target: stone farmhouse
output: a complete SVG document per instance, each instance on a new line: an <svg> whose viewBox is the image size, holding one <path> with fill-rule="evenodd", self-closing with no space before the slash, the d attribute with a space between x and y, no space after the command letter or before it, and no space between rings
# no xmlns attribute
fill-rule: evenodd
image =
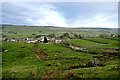
<svg viewBox="0 0 120 80"><path fill-rule="evenodd" d="M11 38L13 39L9 39L7 38L2 41L13 42L19 42L32 43L44 43L44 41L45 37L47 38L48 43L56 43L57 44L61 42L62 40L57 38L53 38L47 37L46 36L42 36L38 38L31 38L27 37L29 38L23 38L15 39Z"/></svg>

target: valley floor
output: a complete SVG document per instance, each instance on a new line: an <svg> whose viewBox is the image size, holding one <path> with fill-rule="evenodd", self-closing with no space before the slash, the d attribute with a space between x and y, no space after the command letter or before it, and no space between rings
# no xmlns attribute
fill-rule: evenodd
<svg viewBox="0 0 120 80"><path fill-rule="evenodd" d="M93 54L85 52L82 52L76 51L68 47L63 43L57 44L30 44L19 42L3 42L2 45L2 75L3 79L6 78L30 78L28 79L37 78L45 79L48 78L53 78L57 79L64 78L78 79L87 78L119 78L119 74L118 72L119 68L119 64L118 66L120 60L119 55L114 54L115 53L119 53L117 49L115 50L112 49L114 48L118 48L116 44L116 40L113 41L112 44L113 45L109 45L93 46L91 45L99 45L103 43L99 43L91 41L81 40L77 39L75 40L71 40L70 43L77 46L84 48L88 46L90 46L92 46L84 50L84 51L105 52L109 53L113 52L114 53L112 54ZM107 41L108 43L110 42L108 41ZM83 42L85 43L80 43Z"/></svg>

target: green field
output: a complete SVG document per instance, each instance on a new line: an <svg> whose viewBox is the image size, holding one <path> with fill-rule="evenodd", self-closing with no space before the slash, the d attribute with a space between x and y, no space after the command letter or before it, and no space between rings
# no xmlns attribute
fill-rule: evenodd
<svg viewBox="0 0 120 80"><path fill-rule="evenodd" d="M60 70L62 68L66 69L69 66L73 64L81 63L83 61L90 61L88 60L92 58L92 55L88 53L89 54L86 54L78 52L74 52L67 48L62 47L55 44L38 44L38 46L37 47L33 47L32 48L33 44L17 43L8 43L4 42L3 45L4 43L3 48L3 50L9 50L8 52L4 54L3 52L3 77L13 77L15 71L17 75L17 78L26 77L28 78L30 75L29 76L30 71L35 70L36 70L37 78L38 77L42 76L38 73L37 72L40 71L40 73L45 73L45 70ZM47 53L47 56L45 56L45 54L41 54L29 51L30 50L35 50L39 48L41 48L43 50L42 48L44 48ZM50 57L50 60L47 60L45 61L41 59L40 60L36 58L36 55L42 56L43 55L47 58L48 57ZM69 58L73 58L75 57L82 59L80 60L70 60L60 61L60 59ZM57 64L58 63L61 65L57 67L53 65L55 64ZM21 49L22 44L23 45L25 45L25 48L23 49ZM53 66L45 66L48 64L51 63L52 65ZM69 52L60 52L62 51L71 51ZM23 50L23 52L19 52L19 50ZM58 59L54 59L54 57L55 57ZM12 50L14 49L15 51ZM56 56L54 55L58 55ZM86 57L83 57L84 56ZM22 70L23 69L25 70ZM23 73L25 74L22 74Z"/></svg>
<svg viewBox="0 0 120 80"><path fill-rule="evenodd" d="M119 46L120 41L116 40L107 39L103 38L85 38L88 40L92 40L94 42L95 41L104 43L111 44L109 45L96 46L96 47L107 48L119 48L120 44Z"/></svg>
<svg viewBox="0 0 120 80"><path fill-rule="evenodd" d="M115 53L119 53L119 51L117 50L110 50L100 49L92 48L88 48L86 49L85 50L85 51L89 51L102 52L110 52L113 53L111 52Z"/></svg>
<svg viewBox="0 0 120 80"><path fill-rule="evenodd" d="M72 43L70 43L81 47L91 47L94 48L95 46L96 48L119 48L119 44L118 43L120 42L116 40L104 39L104 38L86 38L87 40L83 40L83 39L71 39L66 42ZM111 45L104 45L104 43L107 43ZM92 41L88 41L88 40L92 40ZM99 43L99 42L103 42L103 43ZM94 42L94 41L97 41L97 42ZM98 42L98 43L97 42Z"/></svg>
<svg viewBox="0 0 120 80"><path fill-rule="evenodd" d="M87 46L100 45L100 43L97 43L85 40L81 39L72 39L68 40L69 43L74 44L80 46L84 46L82 47Z"/></svg>
<svg viewBox="0 0 120 80"><path fill-rule="evenodd" d="M48 27L34 26L29 26L25 27L21 26L3 26L3 27L2 31L5 36L6 34L6 37L13 38L13 37L16 38L24 38L29 37L33 37L35 36L31 34L35 33L37 35L47 35L51 33L53 33L57 36L59 37L60 36L65 33L69 33L70 35L71 36L75 36L72 34L81 34L85 37L95 37L99 35L99 34L103 34L104 33L109 35L109 37L111 33L116 34L117 34L117 29L82 29L68 28L63 28L55 27L57 28L52 27ZM13 34L16 33L18 34Z"/></svg>
<svg viewBox="0 0 120 80"><path fill-rule="evenodd" d="M75 75L70 78L76 78L74 77L81 78L95 78L93 77L100 78L109 78L109 76L112 78L116 78L118 77L117 64L118 59L116 58L109 61L105 63L105 66L92 67L82 66L75 67L75 69L74 69L68 70L69 67L87 62L88 62L96 56L105 56L101 54L100 55L98 54L94 55L89 53L76 52L71 50L71 49L63 47L59 45L55 44L33 44L19 43L7 42L3 42L3 45L2 50L9 50L9 51L5 53L3 51L2 56L3 63L2 68L2 77L5 78L66 78L66 74L70 72L72 70L72 71L74 74ZM37 51L38 49L42 52L43 53L41 53ZM24 44L25 48L21 48ZM21 50L24 52L19 52L19 50ZM40 57L38 59L36 56L36 55ZM107 73L105 76L104 73ZM83 76L81 75L82 73L83 75ZM51 75L50 73L51 71ZM113 69L114 68L116 69Z"/></svg>
<svg viewBox="0 0 120 80"><path fill-rule="evenodd" d="M96 41L105 43L109 43L107 44L111 43L113 45L118 45L118 44L120 41L110 40L110 39L98 38L85 38L89 40Z"/></svg>
<svg viewBox="0 0 120 80"><path fill-rule="evenodd" d="M117 38L112 38L108 37L107 39L103 38L88 38L91 37L98 37L99 34L104 33L109 35L110 37L110 34L117 34L117 29L82 29L62 28L47 27L33 26L29 26L25 27L21 26L3 26L2 33L1 35L7 35L1 39L8 38L19 38L34 37L37 35L48 35L48 34L53 33L58 37L65 33L69 33L70 36L74 36L74 34L80 34L84 35L86 40L82 39L67 39L58 44L42 44L38 43L34 44L31 43L29 44L22 42L5 42L7 41L0 42L0 47L2 47L2 77L3 79L8 78L27 78L32 79L36 78L43 79L52 79L50 78L57 79L64 79L66 78L74 80L75 79L81 79L86 78L84 79L91 78L105 78L110 79L108 78L113 78L115 79L119 77L118 70L119 72L118 61L120 60L119 56L115 55L114 53L119 53L119 50L114 50L114 48L119 48L118 42L119 44L119 42ZM66 46L67 43L72 44L76 47L85 48L84 51L99 52L103 53L104 52L112 53L114 54L92 54L89 52L84 52L76 51L68 46ZM35 33L36 35L31 34ZM107 45L105 44L103 43L107 43ZM93 41L88 41L91 40Z"/></svg>
<svg viewBox="0 0 120 80"><path fill-rule="evenodd" d="M116 40L120 40L120 37L109 37L108 39Z"/></svg>

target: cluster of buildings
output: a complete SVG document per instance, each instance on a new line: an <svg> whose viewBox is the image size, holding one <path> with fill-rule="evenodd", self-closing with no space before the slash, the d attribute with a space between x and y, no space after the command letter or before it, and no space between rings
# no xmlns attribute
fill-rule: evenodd
<svg viewBox="0 0 120 80"><path fill-rule="evenodd" d="M9 39L11 38L6 38L2 41L13 42L19 42L32 43L56 43L56 44L61 42L62 40L59 38L52 37L54 38L44 36L40 36L36 38L29 38L31 37L25 38L19 38L17 39L13 38ZM106 37L108 36L105 34L100 34L97 36L105 38ZM120 37L120 35L111 34L109 37ZM77 39L75 37L71 38L73 37L69 38L68 37L65 39ZM47 41L48 42L45 42L45 38Z"/></svg>
<svg viewBox="0 0 120 80"><path fill-rule="evenodd" d="M22 38L14 39L16 38L9 39L7 38L2 41L13 42L19 42L32 43L44 43L45 39L45 36L41 36L43 37L35 38ZM46 37L47 41L47 43L59 43L63 40L56 38L54 38Z"/></svg>

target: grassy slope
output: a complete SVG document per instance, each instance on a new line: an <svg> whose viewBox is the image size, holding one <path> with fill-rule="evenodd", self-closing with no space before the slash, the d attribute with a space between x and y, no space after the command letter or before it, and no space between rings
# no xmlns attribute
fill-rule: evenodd
<svg viewBox="0 0 120 80"><path fill-rule="evenodd" d="M112 40L108 39L100 38L87 38L85 39L96 41L100 42L111 43L113 45L117 45L119 41Z"/></svg>
<svg viewBox="0 0 120 80"><path fill-rule="evenodd" d="M115 53L119 53L119 50L110 50L100 49L92 48L89 48L85 49L85 51L89 51L100 52L108 52Z"/></svg>
<svg viewBox="0 0 120 80"><path fill-rule="evenodd" d="M88 47L91 47L84 50L89 51L102 52L113 52L118 53L118 51L116 50L110 50L98 49L95 48L119 48L118 43L118 41L116 40L112 40L101 38L88 38L86 39L100 42L111 43L111 45L100 45L103 43L99 43L85 40L79 39L71 39L68 41L72 44L83 47L90 46Z"/></svg>
<svg viewBox="0 0 120 80"><path fill-rule="evenodd" d="M120 41L116 40L107 39L101 38L86 38L86 39L94 41L102 42L107 43L112 45L107 45L97 46L95 47L106 48L119 48L119 43Z"/></svg>
<svg viewBox="0 0 120 80"><path fill-rule="evenodd" d="M72 44L74 44L80 46L87 46L96 45L100 45L100 43L97 43L93 42L80 39L70 39L69 43L70 42Z"/></svg>
<svg viewBox="0 0 120 80"><path fill-rule="evenodd" d="M116 40L120 40L120 37L109 37L108 39Z"/></svg>
<svg viewBox="0 0 120 80"><path fill-rule="evenodd" d="M106 63L106 66L98 67L93 67L85 68L73 69L73 72L75 72L75 76L77 76L81 78L116 78L118 77L118 71L116 70L112 70L113 68L117 68L118 64L117 66L117 61L116 60ZM68 72L67 70L65 73L64 71L64 74ZM81 74L83 74L83 77L82 76ZM111 64L112 62L113 64L114 65Z"/></svg>
<svg viewBox="0 0 120 80"><path fill-rule="evenodd" d="M46 72L52 70L57 71L60 73L55 72L56 77L60 77L64 78L65 77L64 74L70 70L66 70L68 67L74 64L76 64L86 62L93 58L93 56L99 56L87 53L75 52L70 50L70 49L59 46L55 44L38 44L38 46L36 47L31 47L35 45L35 44L16 43L7 42L3 42L2 49L5 50L10 50L6 53L4 53L2 54L3 58L2 72L3 77L12 78L15 76L17 78L30 78L51 77L48 75L46 75ZM22 38L29 37L29 36L36 37L31 35L32 33L36 33L37 35L41 34L45 34L53 33L53 32L58 36L66 32L70 33L71 32L79 34L81 33L86 36L95 36L101 33L105 33L109 34L112 33L116 33L118 31L112 30L101 30L83 29L71 29L57 28L53 28L31 27L7 27L3 29L3 34L7 35L7 37L9 37L13 38L13 37L17 38L22 37ZM117 77L118 70L112 70L112 68L117 67L117 65L118 59L115 59L111 61L106 63L106 66L100 67L93 67L81 68L73 69L74 72L76 77L82 78L82 76L78 73L84 73L84 78L88 78L88 77L92 78L96 76L98 78L108 78L113 77L111 78ZM36 56L37 55L45 56L44 54L42 55L35 52L34 51L34 50L38 49L40 48L47 53L48 56L45 57L52 57L50 58L52 59L45 61L42 59L39 60ZM83 46L98 45L101 43L95 43L90 41L78 40L80 41L73 40L72 43L75 43L76 45ZM97 47L108 48L119 47L116 45L106 45L104 46L99 46ZM10 31L17 32L17 34L9 33L7 32ZM31 71L32 72L35 71L34 74L36 75L30 75ZM59 62L60 66L56 66L53 64L58 64ZM24 45L25 45L25 49L20 47ZM45 66L49 64L50 62L51 64L51 66ZM77 59L71 59L71 58L75 58L73 57L77 57ZM19 50L23 50L23 52L19 52ZM116 40L115 43L113 40L113 44L116 44ZM43 31L41 33L37 32L39 31ZM60 52L62 51L69 51L67 52ZM97 72L100 75L96 75ZM54 57L58 58L56 59L54 59ZM70 58L70 59L66 59L66 58ZM106 33L109 32L111 32L110 33ZM71 34L72 36L74 35L72 34ZM62 59L64 60L59 60ZM60 71L63 70L62 72ZM56 56L54 55L58 55ZM105 73L107 74L104 74Z"/></svg>
<svg viewBox="0 0 120 80"><path fill-rule="evenodd" d="M47 35L51 33L55 33L57 35L55 36L60 36L64 33L66 32L70 33L83 34L85 36L93 36L93 37L99 34L104 33L108 34L112 33L116 33L117 31L117 29L113 30L115 29L111 30L113 29L109 30L101 29L77 29L63 28L59 28L45 27L31 27L33 26L29 27L21 27L23 26L17 27L13 27L7 26L9 27L6 27L2 29L3 33L4 34L8 36L6 37L10 37L13 38L13 37L17 38L21 37L24 38L30 36L34 37L32 35L32 33L36 33L38 35ZM16 34L12 33L8 33L9 31L16 32L18 33ZM71 34L69 35L73 36L73 34ZM40 30L41 32L42 33L39 32Z"/></svg>
<svg viewBox="0 0 120 80"><path fill-rule="evenodd" d="M3 77L13 77L14 75L14 73L16 73L18 78L24 77L28 77L31 75L29 74L32 70L36 70L36 77L40 77L43 71L43 74L45 70L54 70L58 69L57 70L61 69L63 65L66 65L62 68L66 69L69 66L73 64L78 63L78 61L79 60L65 60L64 62L59 60L59 59L64 58L68 58L77 57L82 59L79 62L86 61L87 61L92 58L92 55L91 54L87 54L76 52L74 52L67 48L61 47L57 45L53 44L39 44L39 46L34 48L32 46L33 44L16 43L5 43L4 41L3 50L10 50L7 53L3 54ZM47 61L39 60L36 58L36 53L29 53L30 48L31 49L34 49L43 48L43 47L47 49L46 51L49 57L53 58L53 57L57 57L55 56L56 54L58 59L56 60L52 59ZM58 67L54 66L53 63L59 63L62 65ZM58 53L57 51L72 51L70 52ZM20 54L24 54L26 56L22 58L21 59ZM45 66L49 63L51 63L52 65L53 66L47 67L49 66ZM21 49L22 44L23 45L25 45L25 48L23 49ZM23 50L23 52L19 52L19 50ZM14 49L16 51L11 51ZM37 72L40 71L39 73ZM7 75L6 73L7 71Z"/></svg>
<svg viewBox="0 0 120 80"><path fill-rule="evenodd" d="M60 73L55 73L58 78L65 78L64 73L65 73L69 70L66 70L68 67L74 64L78 64L81 63L86 62L93 58L93 56L97 56L99 55L94 55L87 53L74 52L67 48L62 47L55 44L38 44L38 46L36 47L31 47L35 45L36 44L15 43L3 42L3 50L10 50L7 53L3 54L3 70L2 68L3 77L12 78L15 76L17 78L30 78L49 77L49 75L44 74L48 71L55 70L53 71L57 71ZM100 67L95 67L81 68L73 69L75 75L81 78L81 74L80 76L79 73L85 73L84 78L88 78L89 77L93 78L96 73L98 73L101 75L95 76L99 78L100 77L107 78L108 76L115 77L117 77L113 75L116 74L117 76L117 71L115 70L111 70L112 68L117 66L117 58L116 60L106 63L106 66ZM44 49L44 51L46 51L48 55L47 57L51 57L51 59L46 61L42 60L43 59L39 60L36 57L36 55L40 55L40 54L33 52L31 52L31 50L35 50L39 48ZM35 71L35 76L29 74L33 71ZM75 58L73 57L81 58L80 59L65 59L67 58ZM106 72L111 74L106 75L102 74ZM90 74L90 70L96 70L96 72L91 72ZM56 66L53 64L58 64L59 62L60 66ZM22 57L19 55L22 54L26 56ZM51 63L51 66L45 66L50 63ZM71 51L69 52L61 52L59 51ZM26 48L21 48L22 45L26 46L24 47ZM23 50L23 52L19 52L19 50ZM60 59L64 59L66 60L61 61ZM57 59L52 58L54 57L57 57ZM61 73L60 70L63 70ZM88 72L89 74L89 75L87 74ZM16 51L11 51L14 50ZM102 67L102 71L101 69ZM56 55L58 56L55 56Z"/></svg>

